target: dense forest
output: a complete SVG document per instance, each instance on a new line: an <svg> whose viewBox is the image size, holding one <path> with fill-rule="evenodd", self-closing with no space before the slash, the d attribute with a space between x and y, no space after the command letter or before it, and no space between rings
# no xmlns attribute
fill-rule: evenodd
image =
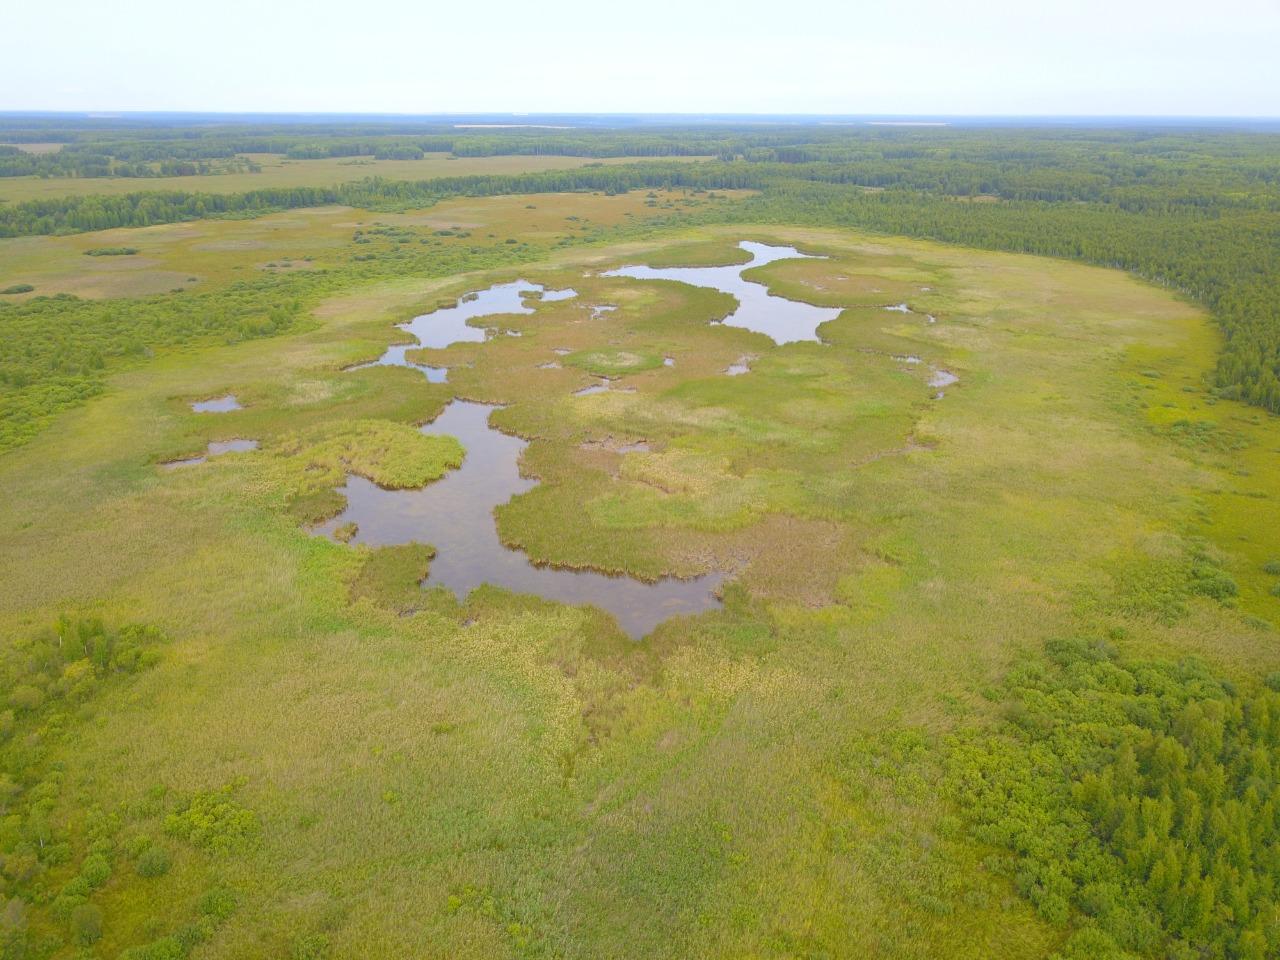
<svg viewBox="0 0 1280 960"><path fill-rule="evenodd" d="M989 860L1051 923L1074 926L1063 957L1096 960L1148 957L1264 960L1280 951L1275 912L1280 890L1280 769L1280 676L1250 689L1238 689L1195 661L1147 661L1124 658L1106 641L1065 640L1050 644L1047 657L1028 660L1005 681L1008 720L1000 733L960 737L948 756L950 792L965 812L978 839L1009 854Z"/></svg>
<svg viewBox="0 0 1280 960"><path fill-rule="evenodd" d="M683 153L716 155L718 161L676 164L657 161L520 175L454 177L409 183L372 179L338 186L267 189L232 195L174 192L56 198L0 206L0 237L149 225L210 216L253 216L277 210L339 203L372 208L423 206L447 197L584 190L612 192L669 187L696 189L752 188L761 194L734 209L706 216L856 227L991 248L1066 257L1124 269L1192 296L1213 311L1226 334L1215 382L1222 393L1280 413L1280 134L1162 129L929 129L833 128L795 125L753 128L699 127L680 133L667 129L443 131L413 135L394 127L380 138L374 129L259 128L167 131L165 137L122 136L114 129L109 140L85 130L13 129L6 134L75 137L58 153L22 156L53 164L64 155L133 165L230 162L242 151L275 151L298 157L421 155L423 150L446 150L458 155L526 153L649 157Z"/></svg>

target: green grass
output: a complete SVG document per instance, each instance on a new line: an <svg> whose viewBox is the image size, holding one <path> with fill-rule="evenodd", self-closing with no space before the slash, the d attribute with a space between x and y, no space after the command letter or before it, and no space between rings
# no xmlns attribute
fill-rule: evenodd
<svg viewBox="0 0 1280 960"><path fill-rule="evenodd" d="M563 358L565 363L599 376L616 376L649 370L662 366L664 357L654 353L642 353L623 350L588 350L574 353Z"/></svg>
<svg viewBox="0 0 1280 960"><path fill-rule="evenodd" d="M157 624L172 638L156 666L101 694L92 717L50 748L65 771L64 795L124 816L162 795L165 815L135 828L173 854L163 876L139 877L129 853L89 900L102 910L101 957L174 934L197 921L209 890L231 889L236 903L191 956L551 957L1047 957L1067 939L990 859L995 851L957 826L960 811L928 771L928 751L950 735L992 729L1010 667L1056 638L1122 629L1126 656L1202 656L1220 676L1244 684L1280 668L1267 622L1280 622L1267 562L1278 557L1276 419L1199 390L1217 345L1212 326L1198 309L1116 272L1027 257L786 226L657 231L609 245L554 246L571 201L544 196L456 202L442 225L535 243L539 261L450 276L346 277L287 332L268 339L171 347L105 373L105 390L0 459L0 622L7 637L25 637L62 611ZM639 644L626 641L601 613L483 588L464 601L415 587L432 562L427 546L376 551L309 536L300 520L330 511L344 470L392 485L427 482L456 460L457 449L413 431L455 395L501 405L492 423L530 439L522 469L542 483L497 511L499 535L540 561L649 575L729 569L724 611L667 623ZM733 306L713 291L597 275L624 262L722 262L741 238L796 244L830 258L760 271L772 288L850 307L813 343L778 348L757 333L709 324ZM396 367L341 372L402 336L392 326L457 295L517 276L580 294L502 321L521 334L426 354L451 366L448 385ZM260 450L170 472L156 464L231 436L262 440ZM196 844L162 823L193 810L229 843ZM893 359L908 354L958 373L960 382L934 401L925 370ZM87 851L84 804L64 799L49 814ZM192 414L186 400L232 392L246 409L215 417ZM589 371L621 376L610 393L573 398ZM572 198L622 220L639 198ZM747 377L725 377L722 370L745 353L758 356ZM922 313L908 316L879 309L889 291ZM36 906L39 925L66 939L69 927ZM1222 572L1239 593L1198 587ZM1214 421L1214 430L1173 430L1181 420ZM590 321L591 304L619 307ZM643 439L649 452L616 452Z"/></svg>

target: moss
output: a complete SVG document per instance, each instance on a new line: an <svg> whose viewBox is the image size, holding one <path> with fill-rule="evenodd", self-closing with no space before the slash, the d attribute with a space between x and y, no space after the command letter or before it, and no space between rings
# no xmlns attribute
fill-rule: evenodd
<svg viewBox="0 0 1280 960"><path fill-rule="evenodd" d="M428 575L430 561L436 551L429 545L408 544L382 547L368 551L350 587L351 600L365 599L377 605L402 613L426 607L429 598L421 585Z"/></svg>
<svg viewBox="0 0 1280 960"><path fill-rule="evenodd" d="M663 356L652 352L639 352L624 350L589 350L570 354L564 358L564 363L600 376L618 376L653 369L663 365Z"/></svg>

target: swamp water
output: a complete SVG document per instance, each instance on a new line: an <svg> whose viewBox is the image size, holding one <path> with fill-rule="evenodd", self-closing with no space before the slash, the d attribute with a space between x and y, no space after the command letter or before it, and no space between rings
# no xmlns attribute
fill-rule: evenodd
<svg viewBox="0 0 1280 960"><path fill-rule="evenodd" d="M423 585L448 587L460 599L484 583L569 604L592 604L611 613L628 634L639 639L668 617L719 608L720 602L715 593L725 576L717 572L686 580L667 578L651 583L628 577L534 565L525 554L502 545L497 533L493 509L537 485L537 481L519 476L518 460L528 441L493 430L488 421L492 406L456 399L431 423L421 428L424 434L455 436L467 450L462 467L417 490L386 490L363 478L351 475L342 490L348 505L340 515L317 527L315 532L329 536L340 526L354 522L357 529L351 542L380 546L413 542L433 545L437 552Z"/></svg>

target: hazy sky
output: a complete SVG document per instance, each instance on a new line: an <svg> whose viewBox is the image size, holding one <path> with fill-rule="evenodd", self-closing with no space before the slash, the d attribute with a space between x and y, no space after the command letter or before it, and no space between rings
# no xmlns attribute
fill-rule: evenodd
<svg viewBox="0 0 1280 960"><path fill-rule="evenodd" d="M807 112L811 113L1280 115L1280 0L995 0L965 4L955 0L803 1L644 0L634 3L599 0L347 0L216 0L212 2L65 0L60 3L29 1L6 4L0 74L0 109L442 112L496 111L567 112Z"/></svg>

